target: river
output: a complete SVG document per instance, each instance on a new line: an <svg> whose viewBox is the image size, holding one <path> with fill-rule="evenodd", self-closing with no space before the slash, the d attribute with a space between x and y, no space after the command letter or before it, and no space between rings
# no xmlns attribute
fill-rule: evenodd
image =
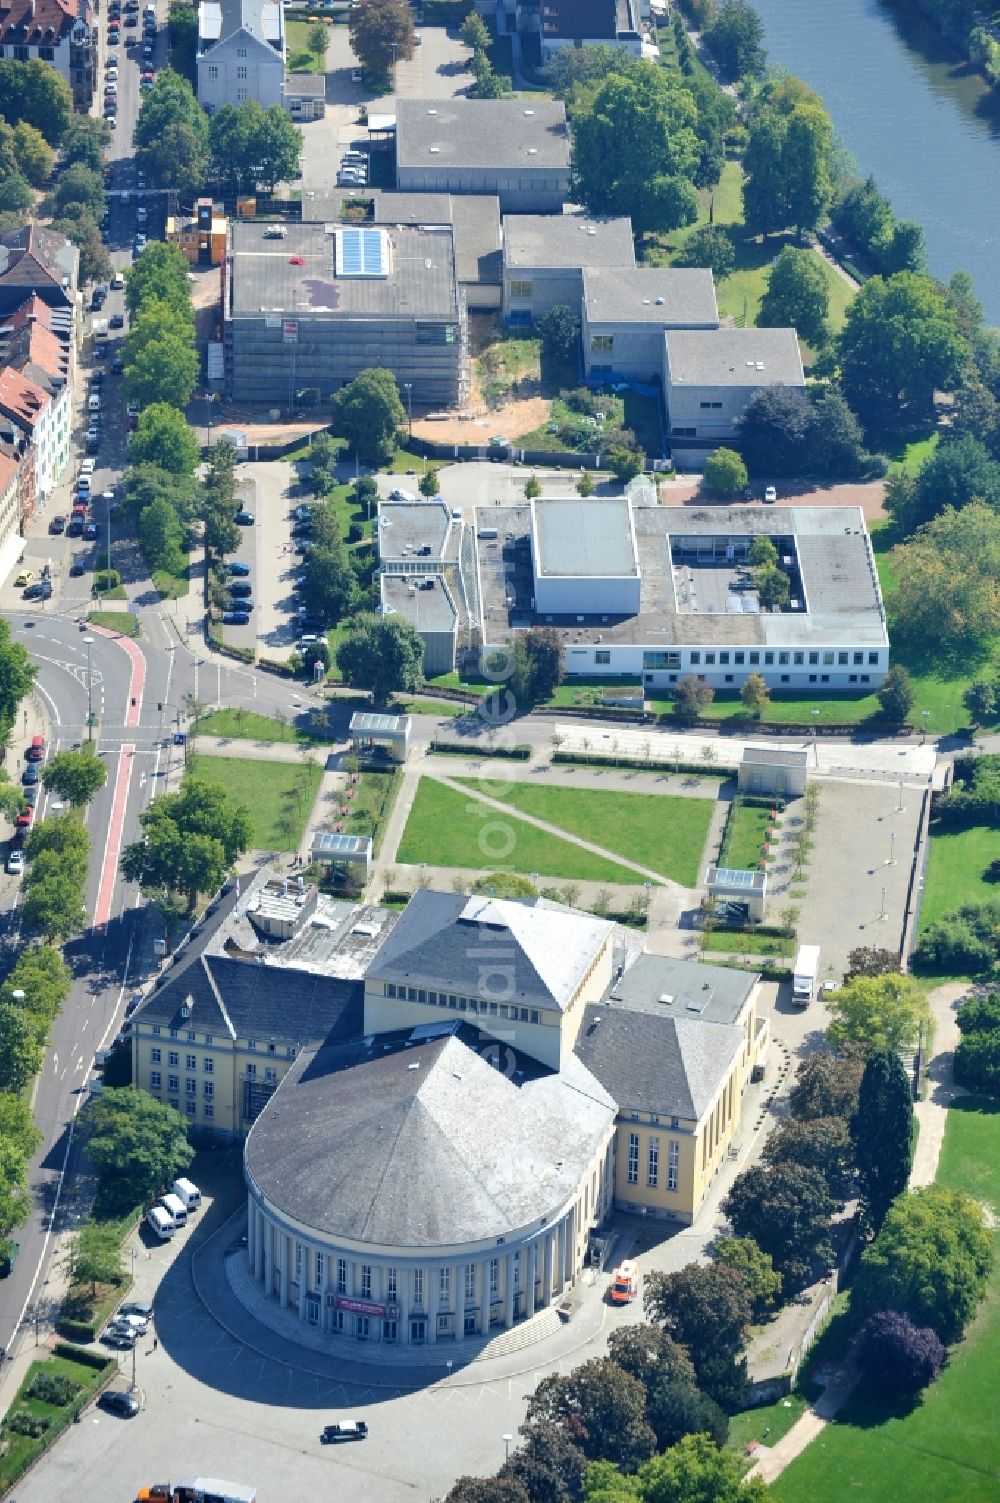
<svg viewBox="0 0 1000 1503"><path fill-rule="evenodd" d="M1000 91L992 91L943 44L938 33L923 19L874 0L751 0L764 23L769 62L803 79L822 97L839 136L863 176L872 174L900 217L919 221L925 230L929 271L944 281L958 268L970 272L989 321L1000 326Z"/></svg>

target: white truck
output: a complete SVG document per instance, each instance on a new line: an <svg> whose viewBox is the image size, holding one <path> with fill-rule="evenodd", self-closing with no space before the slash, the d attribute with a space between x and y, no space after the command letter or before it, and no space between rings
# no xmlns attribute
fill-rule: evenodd
<svg viewBox="0 0 1000 1503"><path fill-rule="evenodd" d="M812 1000L816 992L820 955L820 947L815 945L801 945L795 960L793 974L793 999L797 1004L805 1006Z"/></svg>

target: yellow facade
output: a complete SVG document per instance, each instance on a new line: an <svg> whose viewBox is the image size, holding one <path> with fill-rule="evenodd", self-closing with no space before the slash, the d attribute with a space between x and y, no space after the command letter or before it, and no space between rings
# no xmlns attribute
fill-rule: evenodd
<svg viewBox="0 0 1000 1503"><path fill-rule="evenodd" d="M227 1136L243 1136L257 1112L291 1065L297 1052L294 1046L277 1045L262 1041L232 1038L224 1033L213 1034L139 1022L132 1029L133 1083L185 1114L192 1126Z"/></svg>
<svg viewBox="0 0 1000 1503"><path fill-rule="evenodd" d="M740 1128L744 1096L755 1066L763 1057L768 1039L768 1028L759 1026L756 1009L759 987L754 987L735 1025L743 1030L743 1044L700 1119L694 1121L648 1111L633 1111L627 1101L620 1102L616 1138L615 1203L620 1207L692 1223Z"/></svg>
<svg viewBox="0 0 1000 1503"><path fill-rule="evenodd" d="M191 265L205 264L220 265L225 255L227 224L226 217L212 215L210 231L203 229L196 220L182 220L168 217L166 225L166 241L179 247Z"/></svg>

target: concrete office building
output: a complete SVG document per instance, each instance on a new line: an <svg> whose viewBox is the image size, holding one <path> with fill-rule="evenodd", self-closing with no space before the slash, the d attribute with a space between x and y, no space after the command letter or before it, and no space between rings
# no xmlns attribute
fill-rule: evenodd
<svg viewBox="0 0 1000 1503"><path fill-rule="evenodd" d="M581 330L585 373L589 379L624 380L648 383L662 380L664 335L667 330L717 330L719 321L712 271L705 269L635 267L629 270L606 267L586 267L583 272L583 296Z"/></svg>
<svg viewBox="0 0 1000 1503"><path fill-rule="evenodd" d="M729 506L669 508L603 498L547 499L479 510L476 542L478 611L476 637L484 655L511 645L519 632L535 624L555 627L563 639L567 675L632 677L648 691L670 689L684 673L702 677L716 689L738 689L750 672L759 672L773 688L873 689L881 682L888 667L889 647L884 608L870 543L860 508ZM790 585L790 603L784 610L765 610L753 589L748 550L757 535L773 540Z"/></svg>
<svg viewBox="0 0 1000 1503"><path fill-rule="evenodd" d="M396 107L396 183L398 190L497 196L502 213L560 213L569 192L571 165L571 144L563 103L549 100L517 98L497 100L439 99L398 99Z"/></svg>
<svg viewBox="0 0 1000 1503"><path fill-rule="evenodd" d="M471 628L470 592L474 590L475 562L472 532L441 502L380 502L377 531L380 601L382 612L400 614L414 626L424 640L424 675L429 677L454 670L461 636L467 642Z"/></svg>
<svg viewBox="0 0 1000 1503"><path fill-rule="evenodd" d="M264 108L282 104L285 75L285 38L283 6L273 0L201 0L198 6L197 77L197 94L200 105L210 114L227 105L238 106L253 99Z"/></svg>
<svg viewBox="0 0 1000 1503"><path fill-rule="evenodd" d="M230 224L223 307L226 390L231 399L287 408L304 402L323 404L363 368L386 367L402 386L409 382L414 407L449 407L459 400L464 355L465 319L458 288L451 227L354 226L317 223L289 224L280 238L266 223L237 221Z"/></svg>
<svg viewBox="0 0 1000 1503"><path fill-rule="evenodd" d="M503 318L515 325L529 324L558 304L579 312L583 300L583 270L597 268L630 271L636 268L631 223L627 218L601 218L576 210L559 215L506 215L503 222Z"/></svg>
<svg viewBox="0 0 1000 1503"><path fill-rule="evenodd" d="M709 453L721 446L738 446L738 423L754 393L768 387L781 386L804 389L805 381L797 335L794 329L748 327L710 330L674 329L663 340L663 386L672 456L676 465L701 467Z"/></svg>

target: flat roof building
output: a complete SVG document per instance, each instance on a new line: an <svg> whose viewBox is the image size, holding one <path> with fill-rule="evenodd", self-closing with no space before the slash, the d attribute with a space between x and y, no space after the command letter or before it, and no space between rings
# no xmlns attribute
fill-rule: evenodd
<svg viewBox="0 0 1000 1503"><path fill-rule="evenodd" d="M805 382L798 339L794 329L749 327L708 330L673 329L665 336L663 348L663 386L671 450L676 464L702 466L706 457L719 446L738 446L738 424L752 396L761 389L780 385L804 390Z"/></svg>
<svg viewBox="0 0 1000 1503"><path fill-rule="evenodd" d="M577 312L582 305L584 269L599 267L628 271L635 267L634 246L630 219L624 218L601 218L576 209L559 215L505 215L503 223L503 316L515 326L535 321L555 305L563 304Z"/></svg>
<svg viewBox="0 0 1000 1503"><path fill-rule="evenodd" d="M888 669L889 646L884 607L864 517L858 507L691 506L680 508L643 505L626 498L546 499L478 510L476 547L477 620L484 656L510 644L531 625L553 626L562 636L568 675L605 675L640 681L646 689L669 689L682 674L693 673L719 689L738 687L752 671L761 674L772 688L822 686L825 691L877 686ZM758 535L772 540L789 581L789 606L766 610L753 590L749 551Z"/></svg>
<svg viewBox="0 0 1000 1503"><path fill-rule="evenodd" d="M459 296L451 228L310 223L288 224L280 237L264 222L231 222L225 275L224 320L226 387L231 399L288 407L296 406L301 393L322 404L363 368L386 366L401 383L411 382L413 404L430 407L454 405L459 396L464 317Z"/></svg>
<svg viewBox="0 0 1000 1503"><path fill-rule="evenodd" d="M592 379L622 379L649 383L663 378L663 340L666 330L717 330L719 322L713 275L709 269L636 267L621 270L597 266L584 268L581 334L586 375Z"/></svg>
<svg viewBox="0 0 1000 1503"><path fill-rule="evenodd" d="M493 100L399 98L396 109L396 188L407 191L497 195L502 212L559 213L570 191L571 146L564 105L558 101L520 98Z"/></svg>

